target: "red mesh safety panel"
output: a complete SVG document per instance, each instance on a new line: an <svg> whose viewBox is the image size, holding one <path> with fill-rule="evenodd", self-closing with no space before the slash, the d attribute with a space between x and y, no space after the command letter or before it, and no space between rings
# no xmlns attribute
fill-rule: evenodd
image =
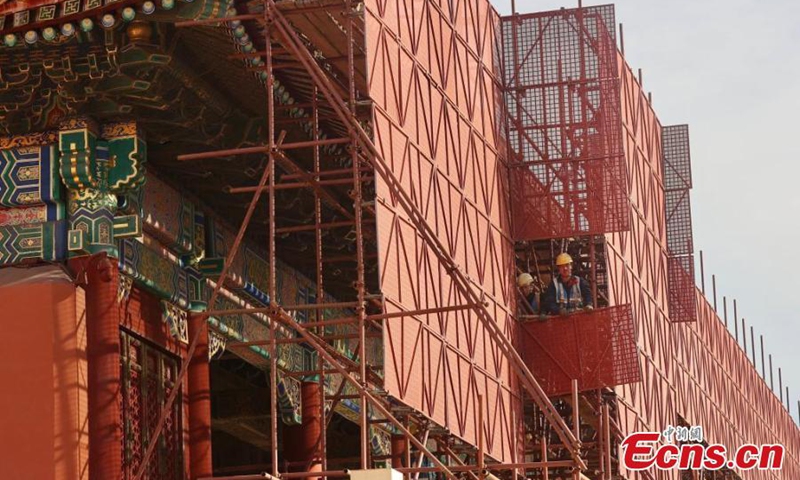
<svg viewBox="0 0 800 480"><path fill-rule="evenodd" d="M609 387L641 381L641 377L633 321L630 307L626 305L575 314L564 317L553 317L541 322L532 322L521 324L524 360L549 396L571 393L572 380L577 378L579 391Z"/></svg>
<svg viewBox="0 0 800 480"><path fill-rule="evenodd" d="M694 273L693 256L670 256L668 259L668 275L669 287L668 291L669 317L670 321L675 322L692 322L697 320L697 312L695 294L695 280Z"/></svg>
<svg viewBox="0 0 800 480"><path fill-rule="evenodd" d="M676 125L663 127L662 132L664 196L666 224L666 234L669 258L668 263L669 293L668 302L670 315L669 319L673 322L690 322L698 319L694 293L695 283L693 251L693 240L689 191L692 185L688 125Z"/></svg>
<svg viewBox="0 0 800 480"><path fill-rule="evenodd" d="M664 168L664 190L688 189L692 188L692 177L690 151L689 134L688 125L673 125L662 127L662 146L665 163Z"/></svg>
<svg viewBox="0 0 800 480"><path fill-rule="evenodd" d="M664 126L662 132L663 166L667 229L667 238L669 252L674 255L693 254L693 247L691 212L689 198L689 191L692 187L691 165L688 126L684 125Z"/></svg>
<svg viewBox="0 0 800 480"><path fill-rule="evenodd" d="M696 323L671 328L671 341L670 358L675 363L668 376L675 392L674 401L670 406L673 417L676 413L693 425L702 425L705 440L709 443L717 443L728 446L782 444L788 452L800 452L800 431L791 414L770 387L769 381L761 376L760 368L756 368L702 293L695 289L698 318ZM796 455L787 455L780 471L759 470L739 471L739 478L753 480L800 479L800 463Z"/></svg>
<svg viewBox="0 0 800 480"><path fill-rule="evenodd" d="M629 229L629 210L621 132L619 78L617 71L613 5L503 18L503 33L505 64L504 76L507 102L511 173L512 230L515 240L525 240L622 231Z"/></svg>
<svg viewBox="0 0 800 480"><path fill-rule="evenodd" d="M517 328L511 314L515 299L513 287L513 245L508 234L508 193L502 118L497 109L502 93L498 75L500 19L486 0L447 2L413 0L381 1L365 1L365 20L369 90L374 107L373 136L376 147L403 188L419 208L424 221L445 246L447 253L472 280L472 287L484 295L493 320L508 337L513 337ZM468 443L478 445L477 398L482 395L487 416L483 437L486 454L498 461L513 461L518 437L513 419L523 416L514 372L491 332L485 328L470 310L403 316L385 322L383 340L384 388L392 398L420 412ZM379 278L386 314L461 305L467 302L434 250L422 240L418 225L397 202L394 187L377 176L375 180Z"/></svg>

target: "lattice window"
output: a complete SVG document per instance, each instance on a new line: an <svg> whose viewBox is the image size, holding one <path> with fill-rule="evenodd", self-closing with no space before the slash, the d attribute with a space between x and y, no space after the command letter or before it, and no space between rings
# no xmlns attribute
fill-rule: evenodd
<svg viewBox="0 0 800 480"><path fill-rule="evenodd" d="M179 359L131 333L123 331L121 335L122 355L122 386L123 455L124 479L133 478L140 466L150 438L156 427L161 410L173 388L181 388L175 385L179 363ZM144 478L148 480L178 480L183 478L181 403L179 394L166 420L155 451L148 464Z"/></svg>

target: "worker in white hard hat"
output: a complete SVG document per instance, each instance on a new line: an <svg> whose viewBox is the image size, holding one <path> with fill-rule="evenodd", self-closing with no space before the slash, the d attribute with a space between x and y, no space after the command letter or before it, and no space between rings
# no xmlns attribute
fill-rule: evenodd
<svg viewBox="0 0 800 480"><path fill-rule="evenodd" d="M539 301L538 299L539 289L534 280L533 276L528 273L521 273L517 279L517 283L520 293L520 302L521 306L520 311L520 315L535 315L539 313Z"/></svg>
<svg viewBox="0 0 800 480"><path fill-rule="evenodd" d="M562 252L556 259L557 272L544 294L543 303L543 313L554 315L565 315L583 309L593 309L591 289L585 280L572 274L572 267L573 261L570 255Z"/></svg>

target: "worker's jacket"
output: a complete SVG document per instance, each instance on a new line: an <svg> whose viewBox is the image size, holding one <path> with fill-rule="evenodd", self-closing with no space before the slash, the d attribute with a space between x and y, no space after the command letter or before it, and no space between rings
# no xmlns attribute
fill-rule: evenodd
<svg viewBox="0 0 800 480"><path fill-rule="evenodd" d="M520 302L519 315L534 315L539 313L539 308L538 295L536 292L532 292L526 296L520 295Z"/></svg>
<svg viewBox="0 0 800 480"><path fill-rule="evenodd" d="M573 275L567 282L562 282L561 278L557 277L553 279L545 293L543 304L543 313L559 314L562 309L568 313L592 304L591 290L587 282L579 277Z"/></svg>

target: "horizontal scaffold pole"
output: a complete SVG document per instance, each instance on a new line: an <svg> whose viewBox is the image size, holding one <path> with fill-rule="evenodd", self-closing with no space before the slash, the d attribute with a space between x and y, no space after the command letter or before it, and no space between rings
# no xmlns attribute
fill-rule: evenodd
<svg viewBox="0 0 800 480"><path fill-rule="evenodd" d="M173 25L177 27L188 27L219 24L239 20L239 21L246 20L252 20L263 19L262 14L241 14L243 15L238 15L220 18L212 18L196 20L192 20L177 22Z"/></svg>
<svg viewBox="0 0 800 480"><path fill-rule="evenodd" d="M462 305L430 308L426 309L402 311L382 314L368 315L366 320L378 320L396 318L432 314L436 314L476 308L477 304L466 304Z"/></svg>

